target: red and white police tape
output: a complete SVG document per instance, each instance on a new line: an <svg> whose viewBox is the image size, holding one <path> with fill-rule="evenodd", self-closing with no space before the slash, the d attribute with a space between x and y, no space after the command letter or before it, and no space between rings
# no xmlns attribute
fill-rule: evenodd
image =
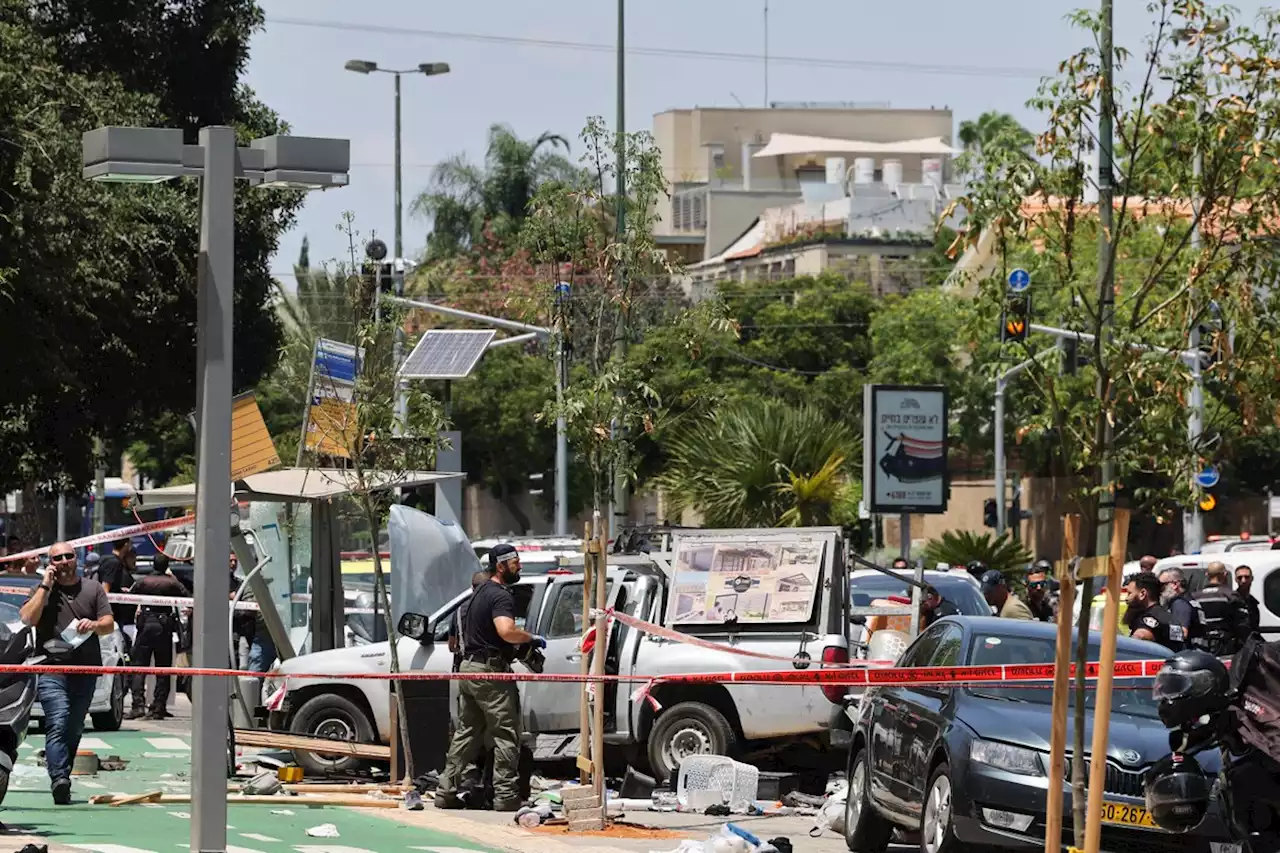
<svg viewBox="0 0 1280 853"><path fill-rule="evenodd" d="M286 678L291 681L317 680L444 681L484 680L492 681L589 683L702 683L872 687L883 686L956 686L999 683L1041 687L1053 680L1055 665L1051 663L976 666L839 669L783 670L651 675L509 672L404 672L395 674L376 672L326 673L267 673L264 677ZM177 675L199 677L243 677L247 672L227 668L95 666L0 664L0 674L33 674L95 675L116 674ZM1116 679L1152 678L1166 662L1161 659L1138 661L1118 661L1112 669ZM1092 662L1086 665L1086 678L1092 680L1098 677L1099 663Z"/></svg>
<svg viewBox="0 0 1280 853"><path fill-rule="evenodd" d="M194 516L157 520L127 527L123 527L71 540L67 543L73 548L77 548L106 543L133 536L152 533L194 524ZM47 553L53 545L48 545L16 553L0 556L0 563L14 561Z"/></svg>

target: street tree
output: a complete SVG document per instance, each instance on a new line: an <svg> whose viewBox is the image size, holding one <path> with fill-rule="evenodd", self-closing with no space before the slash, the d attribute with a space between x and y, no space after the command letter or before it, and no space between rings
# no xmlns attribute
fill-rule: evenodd
<svg viewBox="0 0 1280 853"><path fill-rule="evenodd" d="M665 492L672 510L694 509L709 527L809 526L851 523L856 517L856 473L861 444L849 423L831 419L817 409L767 399L730 403L676 431L666 444L666 466L655 481Z"/></svg>
<svg viewBox="0 0 1280 853"><path fill-rule="evenodd" d="M1153 21L1139 56L1117 46L1113 57L1133 86L1107 90L1100 50L1107 21L1091 11L1072 16L1090 44L1063 62L1029 104L1048 116L1046 129L1037 140L1037 160L984 170L961 203L969 212L971 237L993 228L1002 271L1021 265L1031 270L1036 303L1055 307L1052 314L1037 313L1037 320L1095 336L1079 346L1087 361L1074 375L1060 376L1053 358L1026 374L1043 401L1043 412L1023 428L1049 435L1063 468L1085 483L1077 496L1092 509L1092 521L1105 533L1116 500L1144 509L1163 503L1186 508L1195 498L1194 471L1232 457L1235 443L1222 438L1262 433L1276 419L1276 375L1280 375L1273 243L1280 220L1280 74L1280 13L1264 11L1248 26L1196 0L1157 0L1148 5ZM1119 135L1116 159L1102 158L1101 168L1123 191L1115 198L1112 228L1100 235L1097 205L1087 200L1100 111L1106 108ZM1206 356L1200 363L1208 393L1203 432L1187 431L1188 407L1197 394L1193 368L1178 355L1199 328ZM1081 847L1085 804L1083 762L1075 762L1074 789L1076 844ZM980 299L987 317L997 315L1005 284L995 278L982 284ZM1020 359L1054 343L1037 335L1011 348ZM1077 701L1074 752L1083 752L1084 701ZM1093 580L1084 581L1081 612L1087 615L1093 594ZM1155 150L1178 152L1176 157L1147 156ZM1083 630L1078 655L1088 652ZM1098 541L1097 554L1107 554L1106 541Z"/></svg>
<svg viewBox="0 0 1280 853"><path fill-rule="evenodd" d="M196 285L198 248L199 190L193 181L137 188L99 185L82 180L81 133L102 124L181 127L191 143L200 125L231 124L250 137L284 131L282 122L238 82L252 32L262 20L251 2L73 0L57 3L0 0L0 139L0 273L0 299L21 309L0 312L0 338L6 342L6 381L0 397L0 490L35 482L80 489L92 479L95 438L107 440L109 452L141 439L161 456L156 470L173 471L184 450L171 436L194 407ZM296 193L239 193L236 204L235 389L248 390L274 361L281 337L278 323L267 307L271 286L268 262L301 201Z"/></svg>
<svg viewBox="0 0 1280 853"><path fill-rule="evenodd" d="M349 261L333 266L333 280L347 284L345 295L351 316L355 317L353 342L360 354L356 381L349 406L332 410L333 415L312 420L324 443L335 449L338 458L350 473L350 497L373 536L374 593L390 641L390 670L392 674L402 672L381 552L376 543L395 498L394 489L408 481L413 472L432 470L444 417L439 402L410 387L407 420L397 424L396 404L399 381L392 360L394 336L403 318L403 312L386 304L375 314L357 263L354 218L347 212L340 227L347 233L350 250ZM402 690L395 690L402 742L408 744L408 720ZM303 454L305 463L319 467L324 458L314 451ZM323 387L324 377L319 377L317 393L332 397L338 389ZM413 777L412 759L407 759L407 776Z"/></svg>
<svg viewBox="0 0 1280 853"><path fill-rule="evenodd" d="M431 221L432 230L427 239L426 258L428 262L464 254L483 245L487 235L515 246L520 228L539 186L548 181L573 181L575 168L567 157L570 142L562 136L547 131L532 140L521 139L509 125L495 124L490 127L486 154L482 165L471 163L462 154L451 157L435 169L428 186L413 202L411 212Z"/></svg>

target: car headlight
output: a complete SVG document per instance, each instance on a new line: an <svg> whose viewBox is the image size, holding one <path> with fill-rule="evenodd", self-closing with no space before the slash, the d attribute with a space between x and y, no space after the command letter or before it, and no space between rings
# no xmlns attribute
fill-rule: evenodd
<svg viewBox="0 0 1280 853"><path fill-rule="evenodd" d="M974 740L970 747L970 761L983 764L1020 775L1035 776L1045 776L1040 755L1035 751L1020 747L984 740Z"/></svg>

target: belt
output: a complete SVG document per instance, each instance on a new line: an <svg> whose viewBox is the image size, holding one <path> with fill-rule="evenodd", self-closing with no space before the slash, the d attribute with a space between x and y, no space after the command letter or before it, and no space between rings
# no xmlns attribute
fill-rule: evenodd
<svg viewBox="0 0 1280 853"><path fill-rule="evenodd" d="M464 655L463 659L467 661L481 663L489 663L508 664L507 659L499 653L493 652L479 652L477 653L469 653Z"/></svg>

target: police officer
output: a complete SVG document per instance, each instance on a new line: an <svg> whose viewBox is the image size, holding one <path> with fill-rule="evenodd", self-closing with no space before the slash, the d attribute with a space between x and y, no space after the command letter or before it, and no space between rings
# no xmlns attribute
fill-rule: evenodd
<svg viewBox="0 0 1280 853"><path fill-rule="evenodd" d="M961 615L961 611L952 603L943 598L937 589L931 585L927 585L923 591L920 607L921 613L921 629L944 617Z"/></svg>
<svg viewBox="0 0 1280 853"><path fill-rule="evenodd" d="M458 795L462 775L484 748L486 735L494 744L494 811L515 812L523 805L519 795L520 713L517 686L514 681L493 681L476 678L459 682L458 719L435 799L436 808L462 809L466 805ZM462 642L465 650L459 671L465 674L510 673L517 646L529 643L544 649L547 641L516 626L514 597L507 587L517 582L520 576L520 561L516 549L508 544L499 544L488 553L490 580L481 585L472 596L462 630Z"/></svg>
<svg viewBox="0 0 1280 853"><path fill-rule="evenodd" d="M1058 601L1052 590L1053 565L1046 559L1039 559L1027 570L1026 581L1027 595L1026 604L1035 620L1046 622L1056 622L1057 607Z"/></svg>
<svg viewBox="0 0 1280 853"><path fill-rule="evenodd" d="M1198 605L1187 592L1185 577L1181 570L1176 568L1169 568L1159 573L1159 579L1162 586L1161 603L1170 613L1172 619L1184 628L1188 642L1194 641L1200 634L1201 624Z"/></svg>
<svg viewBox="0 0 1280 853"><path fill-rule="evenodd" d="M1182 626L1174 622L1168 610L1160 604L1161 583L1158 577L1150 572L1139 572L1130 578L1126 587L1126 604L1125 621L1133 638L1157 643L1175 652L1181 651L1186 645L1186 635Z"/></svg>
<svg viewBox="0 0 1280 853"><path fill-rule="evenodd" d="M1238 652L1251 633L1248 608L1244 600L1228 587L1228 571L1224 563L1215 560L1206 567L1205 588L1194 595L1194 599L1199 608L1203 626L1202 636L1197 639L1197 645L1218 656L1231 656Z"/></svg>
<svg viewBox="0 0 1280 853"><path fill-rule="evenodd" d="M172 667L173 661L173 635L178 622L173 606L139 605L136 616L136 633L131 659L136 666L145 667L153 666L160 668ZM170 573L170 558L161 552L154 557L153 573L137 578L130 589L130 593L135 595L183 598L188 596L187 590L177 578ZM170 677L156 676L153 699L149 709L146 704L145 689L146 675L135 674L132 683L132 708L126 719L146 718L161 720L171 717L166 708L170 689Z"/></svg>

